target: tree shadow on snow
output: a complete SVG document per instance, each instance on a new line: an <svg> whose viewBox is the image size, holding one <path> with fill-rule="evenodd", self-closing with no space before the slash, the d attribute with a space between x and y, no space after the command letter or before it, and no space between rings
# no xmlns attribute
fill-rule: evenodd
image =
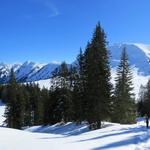
<svg viewBox="0 0 150 150"><path fill-rule="evenodd" d="M113 148L119 149L119 147L128 145L133 144L137 144L146 142L149 139L150 135L150 131L146 129L147 128L140 126L142 127L130 128L126 131L121 132L119 133L109 134L101 136L95 138L87 139L88 140L95 140L101 138L112 136L124 134L135 133L136 133L138 134L130 137L131 138L125 139L120 141L112 142L103 146L101 146L91 149L92 150L101 150ZM140 134L141 132L145 132L144 133ZM85 139L84 141L86 141ZM82 142L81 140L80 142Z"/></svg>
<svg viewBox="0 0 150 150"><path fill-rule="evenodd" d="M66 136L77 135L84 133L89 131L88 126L84 124L78 125L77 125L74 123L69 123L62 125L46 126L41 126L37 128L32 130L32 132L44 133L57 134Z"/></svg>

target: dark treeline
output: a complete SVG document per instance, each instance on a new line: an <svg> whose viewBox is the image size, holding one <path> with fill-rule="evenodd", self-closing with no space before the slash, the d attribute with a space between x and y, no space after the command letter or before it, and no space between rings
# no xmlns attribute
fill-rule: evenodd
<svg viewBox="0 0 150 150"><path fill-rule="evenodd" d="M18 84L16 81L14 71L13 73L13 69L11 72L9 84L1 86L1 99L6 103L5 118L6 116L5 124L9 127L13 128L17 128L19 129L24 126L30 126L34 125L43 124L44 108L45 100L49 99L49 92L47 89L43 89L41 90L38 85L32 83L28 84Z"/></svg>
<svg viewBox="0 0 150 150"><path fill-rule="evenodd" d="M118 66L115 86L113 87L110 81L111 79L110 63L109 62L110 54L106 47L107 47L106 35L105 34L99 23L98 23L94 31L93 36L90 42L89 41L85 49L85 50L80 49L80 52L74 64L72 65L67 65L64 61L58 68L54 70L51 81L51 89L40 89L38 85L32 83L28 84L19 84L16 82L15 75L12 69L9 84L0 86L0 94L1 98L6 104L6 109L5 114L6 120L5 122L8 127L21 129L21 127L28 126L38 125L40 124L45 125L54 124L60 122L65 123L70 121L78 123L85 121L89 124L89 129L97 129L102 127L102 121L111 121L121 123L134 123L136 115L136 109L134 99L132 80L132 74L131 69L128 62L128 57L125 48L123 49L119 66Z"/></svg>
<svg viewBox="0 0 150 150"><path fill-rule="evenodd" d="M142 86L141 85L139 94L138 109L139 115L143 117L143 116L147 116L146 117L149 121L150 115L150 80L149 80L146 86Z"/></svg>

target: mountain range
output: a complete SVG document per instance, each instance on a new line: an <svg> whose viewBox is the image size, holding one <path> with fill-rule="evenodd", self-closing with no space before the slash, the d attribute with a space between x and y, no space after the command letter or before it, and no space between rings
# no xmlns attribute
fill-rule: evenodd
<svg viewBox="0 0 150 150"><path fill-rule="evenodd" d="M8 82L11 69L12 68L14 69L16 76L17 81L20 82L29 82L43 80L51 78L52 72L53 70L59 66L59 64L55 63L40 64L38 63L27 61L21 64L8 64L0 63L0 83L6 83ZM129 58L130 65L136 69L138 73L144 76L146 76L150 75L150 45L141 44L137 43L131 44L133 43L128 43L130 44L114 44L110 46L108 46L108 50L110 51L110 60L111 68L116 68L120 60L120 57L122 49L125 47L127 51Z"/></svg>
<svg viewBox="0 0 150 150"><path fill-rule="evenodd" d="M2 63L0 65L0 83L7 83L9 81L9 77L11 69L12 67L16 75L16 80L19 82L29 82L42 80L47 79L49 79L51 76L52 71L59 66L59 64L53 63L44 64L40 64L33 62L27 61L22 64L16 64L10 65Z"/></svg>

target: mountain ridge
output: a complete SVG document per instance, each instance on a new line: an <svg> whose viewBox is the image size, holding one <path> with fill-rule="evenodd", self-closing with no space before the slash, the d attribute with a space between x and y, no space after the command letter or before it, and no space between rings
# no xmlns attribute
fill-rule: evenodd
<svg viewBox="0 0 150 150"><path fill-rule="evenodd" d="M0 83L7 83L9 81L9 77L11 69L12 67L16 75L16 80L19 82L31 82L40 80L40 79L42 80L50 78L51 73L55 68L59 66L59 65L55 63L39 64L31 61L27 61L21 64L17 64L9 65L11 64L7 65L9 64L0 63ZM47 72L45 68L45 76L43 75L42 78L39 76L38 75L38 74L42 74L42 73L44 74L44 73L43 69L47 66L51 66Z"/></svg>

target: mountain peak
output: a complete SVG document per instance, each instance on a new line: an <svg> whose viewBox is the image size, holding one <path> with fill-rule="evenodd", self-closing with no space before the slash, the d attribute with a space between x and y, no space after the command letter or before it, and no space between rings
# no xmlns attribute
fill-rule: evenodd
<svg viewBox="0 0 150 150"><path fill-rule="evenodd" d="M134 43L134 45L138 47L142 50L143 50L146 55L146 56L150 58L150 45L146 44L138 43Z"/></svg>
<svg viewBox="0 0 150 150"><path fill-rule="evenodd" d="M120 59L121 53L123 48L126 47L127 53L129 57L129 61L130 65L131 65L137 68L140 74L141 73L145 75L150 75L150 66L149 62L150 56L150 46L145 44L134 43L130 43L126 44L127 43L119 44L121 43L117 44L116 44L108 47L109 51L110 49L111 57L111 64L112 68L117 67L118 64Z"/></svg>

